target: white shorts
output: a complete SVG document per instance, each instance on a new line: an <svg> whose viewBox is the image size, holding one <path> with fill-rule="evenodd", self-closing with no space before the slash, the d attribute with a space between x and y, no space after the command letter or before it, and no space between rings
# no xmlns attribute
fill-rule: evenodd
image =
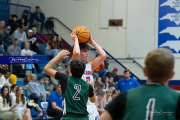
<svg viewBox="0 0 180 120"><path fill-rule="evenodd" d="M89 114L89 120L97 120L99 118L99 114L96 107L94 103L90 103L88 102L87 106L87 110Z"/></svg>

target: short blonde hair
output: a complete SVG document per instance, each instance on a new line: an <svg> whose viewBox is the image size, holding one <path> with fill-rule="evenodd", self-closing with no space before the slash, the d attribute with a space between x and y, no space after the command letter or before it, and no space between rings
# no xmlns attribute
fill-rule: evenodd
<svg viewBox="0 0 180 120"><path fill-rule="evenodd" d="M37 77L36 74L31 74L31 77Z"/></svg>
<svg viewBox="0 0 180 120"><path fill-rule="evenodd" d="M174 68L174 57L171 51L167 49L161 48L160 49L156 49L149 53L148 54L145 60L145 67L147 71L147 75L149 79L150 79L154 82L164 82L168 80L171 76Z"/></svg>
<svg viewBox="0 0 180 120"><path fill-rule="evenodd" d="M49 81L49 78L48 77L44 77L44 81L47 81L45 80Z"/></svg>
<svg viewBox="0 0 180 120"><path fill-rule="evenodd" d="M112 93L112 91L113 90L110 89L106 90L106 93Z"/></svg>
<svg viewBox="0 0 180 120"><path fill-rule="evenodd" d="M35 27L33 27L32 30L37 30L37 28Z"/></svg>

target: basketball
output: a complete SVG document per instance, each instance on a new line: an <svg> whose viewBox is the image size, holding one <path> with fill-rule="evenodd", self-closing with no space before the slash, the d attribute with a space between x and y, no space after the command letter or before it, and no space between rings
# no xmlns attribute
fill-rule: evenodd
<svg viewBox="0 0 180 120"><path fill-rule="evenodd" d="M79 43L87 43L90 37L90 31L85 27L83 26L79 26L73 29L75 30L72 31L76 32L76 35L78 38Z"/></svg>

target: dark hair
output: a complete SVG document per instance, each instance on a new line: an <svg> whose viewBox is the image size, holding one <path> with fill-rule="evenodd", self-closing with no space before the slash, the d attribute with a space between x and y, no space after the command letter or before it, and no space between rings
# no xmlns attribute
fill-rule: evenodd
<svg viewBox="0 0 180 120"><path fill-rule="evenodd" d="M8 72L12 73L11 72L10 70L6 70L4 74L7 74Z"/></svg>
<svg viewBox="0 0 180 120"><path fill-rule="evenodd" d="M14 14L15 15L10 16L13 18L14 17L18 18L18 16Z"/></svg>
<svg viewBox="0 0 180 120"><path fill-rule="evenodd" d="M130 70L128 69L126 69L125 68L124 73L129 72L130 74Z"/></svg>
<svg viewBox="0 0 180 120"><path fill-rule="evenodd" d="M63 45L62 40L60 41L58 41L58 37L62 37L61 36L57 36L57 40L56 43L57 47L58 47L62 49L63 49Z"/></svg>
<svg viewBox="0 0 180 120"><path fill-rule="evenodd" d="M97 95L103 95L104 97L105 93L101 90L99 91L98 91Z"/></svg>
<svg viewBox="0 0 180 120"><path fill-rule="evenodd" d="M87 43L79 43L80 50L85 50L89 51L90 49ZM74 44L71 49L72 53L73 53Z"/></svg>
<svg viewBox="0 0 180 120"><path fill-rule="evenodd" d="M69 65L71 70L72 76L79 78L81 78L83 74L85 69L85 65L84 61L83 61L79 59L74 59L76 60L72 60Z"/></svg>
<svg viewBox="0 0 180 120"><path fill-rule="evenodd" d="M99 54L96 54L95 58L99 56Z"/></svg>
<svg viewBox="0 0 180 120"><path fill-rule="evenodd" d="M106 81L107 77L108 76L106 76L102 77L102 81L101 79L102 83L106 84L105 85L105 89L107 85Z"/></svg>
<svg viewBox="0 0 180 120"><path fill-rule="evenodd" d="M24 18L21 18L21 20L19 20L19 25L23 25L22 20L23 19L24 19L24 26L27 26L27 20Z"/></svg>
<svg viewBox="0 0 180 120"><path fill-rule="evenodd" d="M20 25L19 28L22 29L24 28L23 25Z"/></svg>
<svg viewBox="0 0 180 120"><path fill-rule="evenodd" d="M3 54L4 57L4 53L0 51L0 54Z"/></svg>
<svg viewBox="0 0 180 120"><path fill-rule="evenodd" d="M36 5L36 9L39 9L41 7L37 6Z"/></svg>
<svg viewBox="0 0 180 120"><path fill-rule="evenodd" d="M5 85L4 85L1 90L1 95L3 99L3 104L5 107L5 98L7 103L8 103L12 102L10 100L9 91L9 87ZM8 90L8 92L6 96L4 96L3 92L6 87Z"/></svg>
<svg viewBox="0 0 180 120"><path fill-rule="evenodd" d="M40 76L39 78L38 76L38 81L42 79L44 79L44 77Z"/></svg>
<svg viewBox="0 0 180 120"><path fill-rule="evenodd" d="M9 91L13 92L11 91L18 85L15 84L11 86L11 90Z"/></svg>
<svg viewBox="0 0 180 120"><path fill-rule="evenodd" d="M113 87L114 87L116 86L112 83L110 83L108 87L108 88Z"/></svg>
<svg viewBox="0 0 180 120"><path fill-rule="evenodd" d="M114 89L112 92L112 95L117 93L116 92Z"/></svg>

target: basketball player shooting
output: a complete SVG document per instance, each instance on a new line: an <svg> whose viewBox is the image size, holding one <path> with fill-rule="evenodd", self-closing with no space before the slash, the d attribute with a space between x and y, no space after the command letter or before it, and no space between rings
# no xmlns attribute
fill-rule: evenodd
<svg viewBox="0 0 180 120"><path fill-rule="evenodd" d="M94 70L105 60L107 56L105 52L93 39L91 35L90 36L89 41L88 39L88 43L92 45L97 51L99 53L99 57L95 58L96 59L92 62L89 62L88 64L87 62L88 56L89 47L87 43L79 43L78 41L78 37L77 37L75 32L72 32L71 37L72 39L75 43L73 49L72 47L73 51L72 60L74 60L78 58L83 61L85 62L83 63L87 63L87 64L86 65L85 71L81 78L85 81L88 82L92 82L93 80L93 75L92 77L93 70ZM89 120L95 120L97 119L99 115L96 107L94 103L93 103L88 100L87 106L87 110L89 114Z"/></svg>
<svg viewBox="0 0 180 120"><path fill-rule="evenodd" d="M56 57L51 60L44 68L45 73L58 80L59 80L59 84L61 85L63 101L63 118L60 120L89 120L88 112L87 109L86 104L87 106L88 97L91 102L95 102L95 98L92 86L83 80L81 78L84 72L85 68L86 65L85 65L84 61L83 61L79 59L71 60L71 62L69 64L71 76L67 77L65 74L57 72L58 71L51 69L58 60L66 59L68 56L69 52L65 50L61 50Z"/></svg>

